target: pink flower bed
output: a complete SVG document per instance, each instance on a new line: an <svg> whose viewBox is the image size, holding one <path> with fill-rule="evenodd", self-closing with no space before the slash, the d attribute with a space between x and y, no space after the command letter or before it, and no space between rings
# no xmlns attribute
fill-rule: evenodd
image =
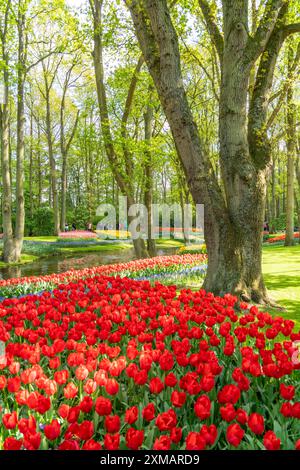
<svg viewBox="0 0 300 470"><path fill-rule="evenodd" d="M93 239L97 238L97 234L93 232L81 230L75 230L77 231L73 231L63 232L59 233L59 238L72 239Z"/></svg>

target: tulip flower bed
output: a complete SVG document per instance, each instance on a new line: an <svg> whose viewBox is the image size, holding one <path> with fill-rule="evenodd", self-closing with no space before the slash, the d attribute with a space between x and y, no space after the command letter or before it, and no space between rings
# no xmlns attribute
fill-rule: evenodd
<svg viewBox="0 0 300 470"><path fill-rule="evenodd" d="M285 238L286 236L284 232L283 234L268 238L267 243L271 244L283 242L285 241ZM299 239L299 232L295 232L294 235L294 239Z"/></svg>
<svg viewBox="0 0 300 470"><path fill-rule="evenodd" d="M300 425L299 367L296 348L300 333L295 331L293 322L261 312L256 307L241 303L233 296L216 297L204 291L177 290L176 286L152 285L147 281L101 275L93 276L59 285L53 291L17 299L7 299L0 303L0 340L5 342L6 353L0 361L0 449L50 449L73 450L154 449L158 450L177 449L197 450L208 449L300 449Z"/></svg>
<svg viewBox="0 0 300 470"><path fill-rule="evenodd" d="M11 297L40 292L46 290L51 290L56 286L61 283L78 280L101 274L106 275L113 275L117 274L123 277L143 278L159 275L168 275L183 271L186 276L189 270L198 266L204 272L207 255L173 255L171 256L163 256L147 259L136 260L126 263L103 265L91 268L87 268L79 270L71 270L63 273L51 275L16 278L0 281L0 296L5 297Z"/></svg>
<svg viewBox="0 0 300 470"><path fill-rule="evenodd" d="M73 230L75 231L61 232L59 234L59 239L85 239L83 240L90 239L95 239L97 238L97 234L93 232L89 231L79 230Z"/></svg>

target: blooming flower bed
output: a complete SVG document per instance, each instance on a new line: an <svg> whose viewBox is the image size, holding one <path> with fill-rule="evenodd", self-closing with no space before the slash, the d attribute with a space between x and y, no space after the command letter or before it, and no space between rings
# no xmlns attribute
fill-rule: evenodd
<svg viewBox="0 0 300 470"><path fill-rule="evenodd" d="M89 231L79 230L75 230L73 231L63 232L59 233L59 238L62 239L92 239L97 238L97 234L93 232Z"/></svg>
<svg viewBox="0 0 300 470"><path fill-rule="evenodd" d="M122 276L133 277L147 277L157 274L168 274L180 271L185 267L186 269L201 265L206 262L207 255L186 255L182 256L176 255L170 256L161 256L153 258L132 261L127 263L122 263L97 266L97 267L66 271L64 273L41 276L35 276L20 278L16 278L0 281L0 296L7 297L18 296L31 293L36 293L48 289L52 289L59 284L73 280L77 280L101 274L106 275L111 275L118 274Z"/></svg>
<svg viewBox="0 0 300 470"><path fill-rule="evenodd" d="M17 299L7 299L0 303L0 340L5 342L6 354L0 361L0 422L0 449L60 449L64 450L133 449L268 449L300 449L300 429L299 362L296 348L300 333L295 331L293 322L261 312L229 295L220 298L204 291L179 290L175 287L124 278L99 275L95 272L93 277L73 280L67 284L61 284L51 293Z"/></svg>
<svg viewBox="0 0 300 470"><path fill-rule="evenodd" d="M284 232L283 234L268 238L267 243L269 243L271 244L285 241L285 238L286 236ZM294 238L297 239L299 238L299 232L295 232L294 234Z"/></svg>
<svg viewBox="0 0 300 470"><path fill-rule="evenodd" d="M99 238L103 238L120 239L127 239L131 238L131 233L125 230L95 230L96 233Z"/></svg>

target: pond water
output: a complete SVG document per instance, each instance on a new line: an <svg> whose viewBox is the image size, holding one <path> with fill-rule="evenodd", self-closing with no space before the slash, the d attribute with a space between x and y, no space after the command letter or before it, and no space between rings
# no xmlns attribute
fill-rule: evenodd
<svg viewBox="0 0 300 470"><path fill-rule="evenodd" d="M42 258L32 263L25 264L25 265L0 268L0 279L4 279L17 278L31 276L40 276L48 274L59 273L67 271L71 269L83 269L100 265L121 263L130 261L135 259L134 250L132 249L125 249L114 252L110 251L80 253L73 255L63 254ZM158 255L170 255L176 253L176 248L165 248L158 250Z"/></svg>

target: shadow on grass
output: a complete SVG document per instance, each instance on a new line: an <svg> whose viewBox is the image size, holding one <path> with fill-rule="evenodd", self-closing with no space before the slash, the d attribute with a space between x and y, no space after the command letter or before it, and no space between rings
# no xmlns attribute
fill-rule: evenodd
<svg viewBox="0 0 300 470"><path fill-rule="evenodd" d="M300 275L296 276L292 275L287 275L283 274L277 275L265 274L264 278L268 288L272 290L277 290L289 288L289 287L294 288L299 288L299 293L300 291Z"/></svg>
<svg viewBox="0 0 300 470"><path fill-rule="evenodd" d="M300 302L294 302L287 299L277 299L278 303L286 308L285 312L280 311L277 309L267 309L267 311L275 316L280 317L294 321L296 325L296 329L297 327L299 331L300 325Z"/></svg>

